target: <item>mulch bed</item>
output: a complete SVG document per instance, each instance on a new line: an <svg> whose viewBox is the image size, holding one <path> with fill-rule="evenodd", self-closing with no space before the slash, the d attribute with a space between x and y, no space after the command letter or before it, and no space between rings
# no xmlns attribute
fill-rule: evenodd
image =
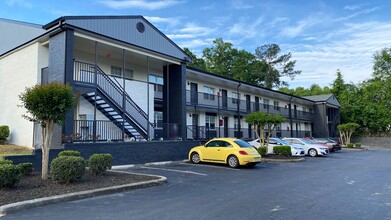
<svg viewBox="0 0 391 220"><path fill-rule="evenodd" d="M22 176L20 183L14 188L0 190L0 206L12 203L39 198L76 192L95 189L127 184L158 179L157 177L141 175L112 172L107 172L102 176L95 176L88 171L86 171L85 176L80 181L69 184L61 184L55 183L50 179L42 181L40 173L36 172L30 175Z"/></svg>

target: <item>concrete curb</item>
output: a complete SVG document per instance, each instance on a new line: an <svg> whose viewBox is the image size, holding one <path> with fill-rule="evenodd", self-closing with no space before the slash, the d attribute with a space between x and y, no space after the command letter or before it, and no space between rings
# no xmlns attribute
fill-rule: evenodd
<svg viewBox="0 0 391 220"><path fill-rule="evenodd" d="M351 148L343 147L342 150L353 151L365 151L369 149L367 148L363 148L359 149L355 148Z"/></svg>
<svg viewBox="0 0 391 220"><path fill-rule="evenodd" d="M78 200L86 198L116 193L121 192L128 191L162 185L167 183L167 178L163 176L132 173L127 172L115 171L110 172L117 172L130 174L134 174L148 176L159 177L159 179L141 182L122 185L91 190L53 196L36 199L19 202L0 206L0 217L10 213L13 213L19 211L36 207L49 205L62 202Z"/></svg>
<svg viewBox="0 0 391 220"><path fill-rule="evenodd" d="M303 156L302 158L292 159L276 159L266 158L262 158L262 161L267 162L280 163L295 162L300 162L305 160L305 159Z"/></svg>

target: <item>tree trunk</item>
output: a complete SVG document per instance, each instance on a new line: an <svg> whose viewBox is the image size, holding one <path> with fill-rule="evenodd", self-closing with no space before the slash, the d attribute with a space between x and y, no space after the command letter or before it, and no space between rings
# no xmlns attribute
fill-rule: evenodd
<svg viewBox="0 0 391 220"><path fill-rule="evenodd" d="M341 146L342 146L346 145L344 143L344 133L341 131L339 131L340 136L339 140L340 138L340 142Z"/></svg>
<svg viewBox="0 0 391 220"><path fill-rule="evenodd" d="M47 121L45 122L46 126L42 131L41 136L44 137L42 148L42 169L41 178L44 180L49 178L49 157L50 147L52 136L52 135L54 124L52 121Z"/></svg>

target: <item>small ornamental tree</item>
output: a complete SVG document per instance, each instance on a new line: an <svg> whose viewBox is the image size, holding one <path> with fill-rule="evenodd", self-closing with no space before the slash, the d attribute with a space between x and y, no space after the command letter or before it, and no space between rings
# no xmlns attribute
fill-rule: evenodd
<svg viewBox="0 0 391 220"><path fill-rule="evenodd" d="M74 98L71 87L60 82L53 82L48 84L38 85L27 89L19 95L19 97L23 104L19 107L23 107L27 110L27 114L21 116L30 121L40 123L41 127L42 151L42 172L41 176L43 180L48 178L48 173L49 153L51 146L52 134L55 124L62 124L65 118L65 114L71 109L74 103Z"/></svg>
<svg viewBox="0 0 391 220"><path fill-rule="evenodd" d="M359 126L357 123L348 123L346 124L342 124L337 126L338 130L339 130L341 145L346 145L350 143L350 141L352 134Z"/></svg>
<svg viewBox="0 0 391 220"><path fill-rule="evenodd" d="M247 123L252 125L257 137L258 137L261 146L266 146L266 153L268 149L267 150L268 141L270 137L272 132L277 126L279 124L283 123L285 119L282 116L278 115L271 115L267 113L263 112L255 112L250 114L244 119ZM265 138L265 128L267 129L268 133L268 134ZM260 133L257 132L260 131Z"/></svg>

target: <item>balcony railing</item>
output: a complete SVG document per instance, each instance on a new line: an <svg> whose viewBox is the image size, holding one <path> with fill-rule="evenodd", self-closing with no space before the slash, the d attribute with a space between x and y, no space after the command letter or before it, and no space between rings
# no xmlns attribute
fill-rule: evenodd
<svg viewBox="0 0 391 220"><path fill-rule="evenodd" d="M239 109L242 114L246 114L259 111L266 112L270 114L278 114L283 116L289 119L289 109L284 107L271 105L262 103L250 102L240 99L219 96L206 93L195 92L188 90L186 92L186 102L188 107L206 108L213 109L221 111L228 111L237 112L239 101ZM313 120L313 113L299 110L291 109L292 119Z"/></svg>
<svg viewBox="0 0 391 220"><path fill-rule="evenodd" d="M230 138L238 137L239 133L238 129L233 128L229 128L219 127L212 129L204 126L187 125L187 139L200 140L208 140L217 137L232 137ZM300 131L292 130L294 131L286 130L274 130L272 133L272 137L297 137L301 138L306 137L311 137L312 134L311 131ZM254 129L249 130L248 128L242 128L240 132L240 136L242 139L249 140L257 138Z"/></svg>

